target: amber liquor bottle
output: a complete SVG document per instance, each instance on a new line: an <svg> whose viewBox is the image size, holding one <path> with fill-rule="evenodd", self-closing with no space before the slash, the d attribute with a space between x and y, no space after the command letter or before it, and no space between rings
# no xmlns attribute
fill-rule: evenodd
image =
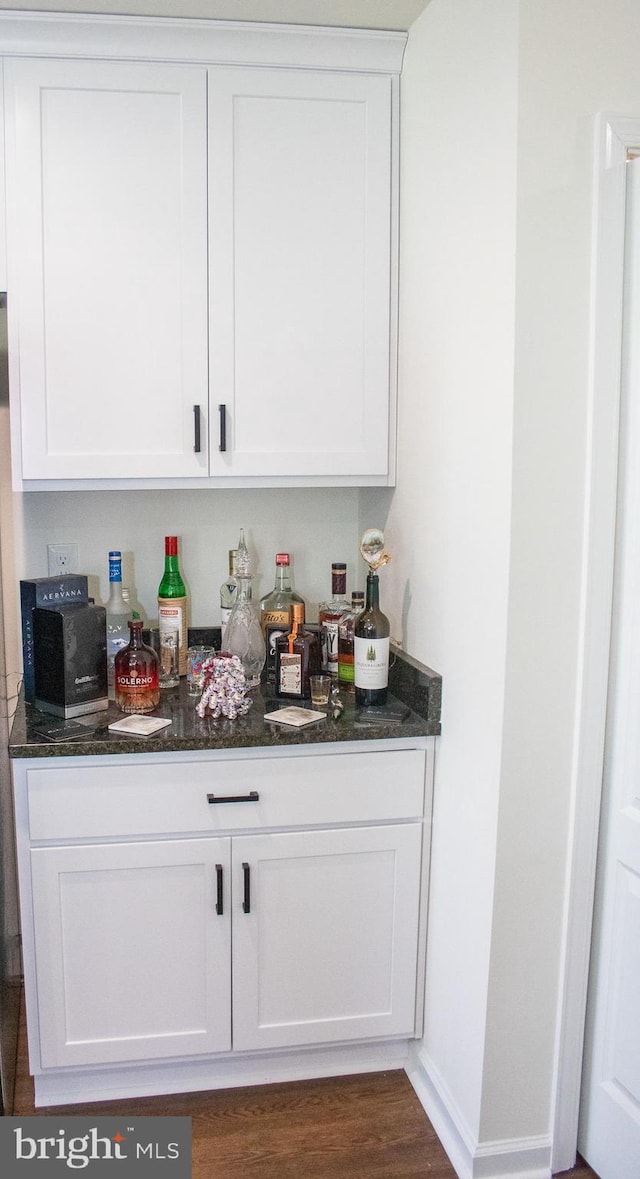
<svg viewBox="0 0 640 1179"><path fill-rule="evenodd" d="M139 619L129 620L130 640L128 646L122 649L116 654L114 671L116 704L124 713L149 713L158 706L160 699L158 660L156 652L142 641L143 622Z"/></svg>
<svg viewBox="0 0 640 1179"><path fill-rule="evenodd" d="M338 682L340 687L351 693L355 692L354 675L354 631L356 618L364 609L365 596L362 590L352 592L350 610L340 618L338 626Z"/></svg>
<svg viewBox="0 0 640 1179"><path fill-rule="evenodd" d="M310 698L310 675L315 674L321 670L321 656L318 635L304 628L304 607L302 603L295 602L292 606L292 617L291 628L288 634L282 634L276 639L275 650L276 665L275 670L275 691L277 696L300 700Z"/></svg>
<svg viewBox="0 0 640 1179"><path fill-rule="evenodd" d="M338 679L338 632L340 620L349 610L349 604L345 596L346 586L346 564L341 562L333 562L331 568L331 576L332 596L328 601L320 604L319 609L319 618L322 656L322 668L334 678Z"/></svg>

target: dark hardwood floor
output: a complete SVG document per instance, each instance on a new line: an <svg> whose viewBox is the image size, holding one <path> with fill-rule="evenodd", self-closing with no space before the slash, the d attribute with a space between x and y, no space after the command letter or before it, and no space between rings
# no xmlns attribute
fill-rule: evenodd
<svg viewBox="0 0 640 1179"><path fill-rule="evenodd" d="M454 1170L403 1071L398 1071L262 1086L36 1110L33 1103L33 1085L28 1071L25 1021L21 1018L14 1112L16 1116L63 1113L73 1114L184 1115L192 1117L192 1179L301 1179L389 1179L456 1179ZM562 1179L595 1179L592 1171L581 1163Z"/></svg>

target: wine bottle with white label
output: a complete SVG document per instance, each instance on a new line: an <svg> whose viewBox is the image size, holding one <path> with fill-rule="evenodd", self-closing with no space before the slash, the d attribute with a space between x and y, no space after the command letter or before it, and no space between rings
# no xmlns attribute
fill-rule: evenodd
<svg viewBox="0 0 640 1179"><path fill-rule="evenodd" d="M354 626L354 674L356 703L361 706L381 706L386 703L388 683L390 622L379 608L379 579L376 573L370 572L367 577L365 609L357 617Z"/></svg>

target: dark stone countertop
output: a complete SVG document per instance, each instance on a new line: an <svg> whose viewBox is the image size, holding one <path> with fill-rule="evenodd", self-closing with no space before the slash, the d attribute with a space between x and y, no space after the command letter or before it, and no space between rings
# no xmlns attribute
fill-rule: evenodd
<svg viewBox="0 0 640 1179"><path fill-rule="evenodd" d="M390 670L388 703L382 708L359 709L348 692L339 693L345 708L336 720L329 714L326 719L303 728L290 728L265 721L264 714L296 702L275 697L267 684L249 694L254 703L247 714L234 720L207 717L202 720L196 713L197 696L188 696L185 680L179 687L162 692L160 704L153 715L172 719L172 723L147 738L109 732L108 726L123 715L112 702L107 710L78 718L88 734L69 741L51 741L38 736L37 727L59 723L55 717L38 711L21 697L14 718L9 745L10 757L21 758L179 752L185 751L288 746L421 737L440 734L441 677L394 648Z"/></svg>

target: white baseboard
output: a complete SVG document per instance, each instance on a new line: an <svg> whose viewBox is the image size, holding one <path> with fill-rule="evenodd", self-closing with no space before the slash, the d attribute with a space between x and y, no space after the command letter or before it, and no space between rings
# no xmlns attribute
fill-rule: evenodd
<svg viewBox="0 0 640 1179"><path fill-rule="evenodd" d="M407 1040L375 1042L342 1046L255 1053L220 1054L216 1057L191 1058L146 1064L45 1070L34 1074L35 1106L41 1107L144 1097L154 1095L200 1091L407 1068Z"/></svg>
<svg viewBox="0 0 640 1179"><path fill-rule="evenodd" d="M436 1067L422 1048L411 1053L406 1068L407 1075L459 1179L550 1179L551 1139L549 1135L526 1138L479 1142L472 1133Z"/></svg>

